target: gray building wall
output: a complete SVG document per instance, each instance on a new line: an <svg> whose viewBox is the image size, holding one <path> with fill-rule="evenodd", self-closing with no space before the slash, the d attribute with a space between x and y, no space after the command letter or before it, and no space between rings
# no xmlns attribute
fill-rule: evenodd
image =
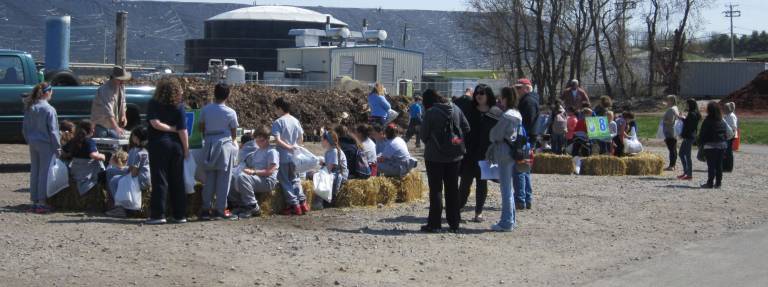
<svg viewBox="0 0 768 287"><path fill-rule="evenodd" d="M681 69L681 87L680 96L685 97L703 97L722 98L746 85L768 67L768 63L754 62L683 62Z"/></svg>

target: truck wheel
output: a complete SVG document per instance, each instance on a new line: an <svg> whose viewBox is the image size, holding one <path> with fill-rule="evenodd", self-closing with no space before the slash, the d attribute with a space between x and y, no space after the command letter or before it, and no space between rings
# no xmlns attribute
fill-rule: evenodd
<svg viewBox="0 0 768 287"><path fill-rule="evenodd" d="M138 126L141 124L141 119L140 112L138 107L134 105L127 105L126 114L127 122L125 130L129 131Z"/></svg>
<svg viewBox="0 0 768 287"><path fill-rule="evenodd" d="M53 71L46 73L45 78L51 85L56 86L79 86L80 84L79 80L76 75L75 75L70 71L64 70L59 71Z"/></svg>

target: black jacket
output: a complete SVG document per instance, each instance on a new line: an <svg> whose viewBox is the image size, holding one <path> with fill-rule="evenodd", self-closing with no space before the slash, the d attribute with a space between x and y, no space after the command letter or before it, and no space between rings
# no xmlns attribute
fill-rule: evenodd
<svg viewBox="0 0 768 287"><path fill-rule="evenodd" d="M479 111L473 106L465 115L469 124L471 131L466 137L465 143L467 150L464 160L476 164L480 160L484 160L486 152L490 144L490 137L489 139L490 130L495 126L498 121L499 116L501 116L501 111L494 107L489 111L484 113ZM493 113L494 109L500 114L495 115Z"/></svg>
<svg viewBox="0 0 768 287"><path fill-rule="evenodd" d="M469 114L473 108L473 101L472 97L464 95L461 95L463 96L454 99L453 102L462 112L467 118L469 117L468 113Z"/></svg>
<svg viewBox="0 0 768 287"><path fill-rule="evenodd" d="M710 117L706 117L703 122L701 128L697 142L698 147L703 147L703 145L710 143L719 143L727 141L727 128L725 123L723 120Z"/></svg>
<svg viewBox="0 0 768 287"><path fill-rule="evenodd" d="M683 127L681 135L681 138L686 139L695 139L697 132L699 123L701 120L701 114L697 111L689 111L686 117L683 121Z"/></svg>
<svg viewBox="0 0 768 287"><path fill-rule="evenodd" d="M428 161L446 163L454 162L462 160L463 156L453 157L448 157L440 153L437 145L432 137L433 133L443 132L444 128L447 123L447 119L446 115L450 115L450 120L454 121L454 126L459 128L462 132L465 140L470 131L470 126L465 116L457 106L451 103L437 103L427 110L424 116L424 120L421 126L420 134L422 139L425 143L424 159Z"/></svg>
<svg viewBox="0 0 768 287"><path fill-rule="evenodd" d="M536 122L539 115L539 99L538 95L534 92L530 92L522 97L519 102L518 107L522 117L523 125L525 129L529 136L534 136L536 131L533 130Z"/></svg>

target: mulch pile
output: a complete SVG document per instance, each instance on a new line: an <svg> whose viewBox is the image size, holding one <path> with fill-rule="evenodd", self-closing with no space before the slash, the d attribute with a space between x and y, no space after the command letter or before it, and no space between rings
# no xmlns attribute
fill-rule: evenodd
<svg viewBox="0 0 768 287"><path fill-rule="evenodd" d="M746 86L732 93L725 98L722 102L734 102L738 110L761 111L768 111L768 71L762 72Z"/></svg>

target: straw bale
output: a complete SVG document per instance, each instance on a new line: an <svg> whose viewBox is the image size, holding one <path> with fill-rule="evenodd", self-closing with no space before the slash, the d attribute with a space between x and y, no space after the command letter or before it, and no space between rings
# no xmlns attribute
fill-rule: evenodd
<svg viewBox="0 0 768 287"><path fill-rule="evenodd" d="M387 205L394 203L397 199L398 195L398 187L396 183L397 179L390 178L384 177L373 177L368 179L373 185L373 191L371 194L372 198L367 201L372 205L376 205L377 203Z"/></svg>
<svg viewBox="0 0 768 287"><path fill-rule="evenodd" d="M333 200L335 207L367 206L376 204L377 195L378 191L376 183L372 180L368 179L352 179L343 184Z"/></svg>
<svg viewBox="0 0 768 287"><path fill-rule="evenodd" d="M582 175L590 175L601 176L610 175L617 176L626 174L627 167L625 162L620 158L613 156L590 156L582 159L582 163L580 173Z"/></svg>
<svg viewBox="0 0 768 287"><path fill-rule="evenodd" d="M391 178L392 183L394 184L397 189L397 195L396 202L400 203L404 203L416 201L422 199L426 188L422 178L422 173L417 171L412 171L405 176L401 178Z"/></svg>
<svg viewBox="0 0 768 287"><path fill-rule="evenodd" d="M539 154L536 154L534 159L532 172L538 174L560 174L569 175L574 173L575 169L573 164L572 157L568 155L559 155L548 153L543 153Z"/></svg>
<svg viewBox="0 0 768 287"><path fill-rule="evenodd" d="M644 152L639 154L622 158L625 163L627 167L627 175L658 175L662 174L665 162L663 157L653 153Z"/></svg>
<svg viewBox="0 0 768 287"><path fill-rule="evenodd" d="M47 204L57 210L83 212L83 211L100 213L106 210L108 201L105 189L99 183L85 194L81 196L74 181L70 181L70 186L59 192L53 196L47 199Z"/></svg>
<svg viewBox="0 0 768 287"><path fill-rule="evenodd" d="M258 201L262 216L269 216L279 214L286 206L284 192L281 185L279 183L275 190L269 193L256 193L257 201ZM306 202L311 205L314 199L313 185L312 181L306 180L301 180L301 186L306 198Z"/></svg>

